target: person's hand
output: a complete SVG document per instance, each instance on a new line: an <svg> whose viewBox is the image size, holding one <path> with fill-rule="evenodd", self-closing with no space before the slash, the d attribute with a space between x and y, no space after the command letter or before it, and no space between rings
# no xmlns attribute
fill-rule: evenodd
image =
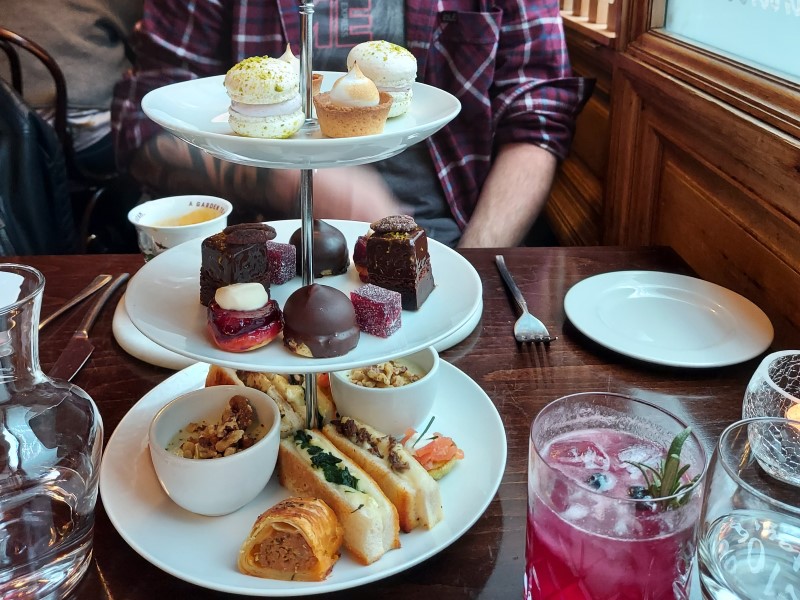
<svg viewBox="0 0 800 600"><path fill-rule="evenodd" d="M371 223L386 216L403 213L403 208L394 196L379 173L373 168L365 165L332 169L320 169L315 173L313 186L314 218L330 218L360 221Z"/></svg>

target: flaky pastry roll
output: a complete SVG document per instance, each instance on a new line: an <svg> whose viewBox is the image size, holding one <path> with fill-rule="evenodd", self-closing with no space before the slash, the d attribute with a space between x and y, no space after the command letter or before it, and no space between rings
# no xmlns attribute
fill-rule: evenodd
<svg viewBox="0 0 800 600"><path fill-rule="evenodd" d="M325 579L340 556L339 549L343 540L343 530L333 510L322 499L293 497L282 501L267 510L258 517L248 537L240 549L237 568L243 573L268 579L307 581L321 581Z"/></svg>

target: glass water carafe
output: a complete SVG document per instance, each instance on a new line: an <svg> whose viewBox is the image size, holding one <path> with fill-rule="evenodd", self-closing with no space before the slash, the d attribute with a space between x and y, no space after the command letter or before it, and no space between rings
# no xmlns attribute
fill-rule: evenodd
<svg viewBox="0 0 800 600"><path fill-rule="evenodd" d="M40 369L38 350L38 326L44 278L40 272L30 267L11 264L0 264L0 597L4 600L63 598L72 590L86 571L91 560L93 524L103 437L102 421L94 402L83 390L67 382L49 379Z"/></svg>

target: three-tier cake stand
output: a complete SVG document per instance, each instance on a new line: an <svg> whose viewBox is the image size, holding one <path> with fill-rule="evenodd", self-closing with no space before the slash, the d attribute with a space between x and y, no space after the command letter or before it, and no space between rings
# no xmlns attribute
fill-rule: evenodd
<svg viewBox="0 0 800 600"><path fill-rule="evenodd" d="M300 70L300 92L306 117L304 125L292 138L284 140L269 140L237 136L231 132L227 122L227 100L222 115L217 112L221 107L211 102L205 104L194 102L195 97L219 97L222 85L222 76L180 83L154 90L143 99L142 106L147 115L173 134L223 160L261 168L291 168L300 170L299 200L301 240L300 257L303 286L313 284L313 180L315 169L371 163L396 155L412 144L422 141L437 131L455 117L461 108L458 100L447 92L416 83L413 113L387 125L384 134L359 138L333 139L322 136L313 113L311 77L312 73L312 30L314 3L300 2L299 9L301 21ZM312 362L304 361L307 427L316 426L316 373L335 369L337 361L319 361L319 368ZM215 362L211 356L189 354L174 344L165 343L159 334L136 318L143 312L130 304L130 294L125 297L132 321L144 333L154 341L176 352ZM446 331L436 329L438 339L462 326L470 315L464 315L463 319L449 323ZM184 91L191 94L193 101L177 108L176 100ZM227 363L245 368L235 355L231 355ZM275 370L275 366L268 361L261 365L261 371ZM341 74L334 73L328 75L327 80L336 79Z"/></svg>

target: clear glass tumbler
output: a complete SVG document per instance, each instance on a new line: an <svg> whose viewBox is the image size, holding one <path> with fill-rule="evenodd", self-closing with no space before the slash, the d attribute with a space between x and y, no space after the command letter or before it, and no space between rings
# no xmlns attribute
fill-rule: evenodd
<svg viewBox="0 0 800 600"><path fill-rule="evenodd" d="M529 600L648 600L688 598L702 498L706 458L701 443L678 418L650 403L617 394L597 392L568 395L547 405L537 416L531 425L528 478L528 518L526 555L525 598ZM685 438L679 451L673 443L679 435ZM670 447L679 458L667 458Z"/></svg>
<svg viewBox="0 0 800 600"><path fill-rule="evenodd" d="M84 391L70 383L50 379L40 370L38 350L38 324L44 278L40 272L30 267L0 263L0 596L3 600L58 599L66 597L87 570L91 559L93 526L103 435L101 418L94 403Z"/></svg>
<svg viewBox="0 0 800 600"><path fill-rule="evenodd" d="M788 482L794 478L800 482L800 460L796 451L800 446L800 421L768 417L744 419L731 425L722 433L711 461L702 516L702 530L698 551L702 589L711 600L746 600L758 598L789 600L800 598L800 488ZM785 475L778 479L761 465L781 465Z"/></svg>

